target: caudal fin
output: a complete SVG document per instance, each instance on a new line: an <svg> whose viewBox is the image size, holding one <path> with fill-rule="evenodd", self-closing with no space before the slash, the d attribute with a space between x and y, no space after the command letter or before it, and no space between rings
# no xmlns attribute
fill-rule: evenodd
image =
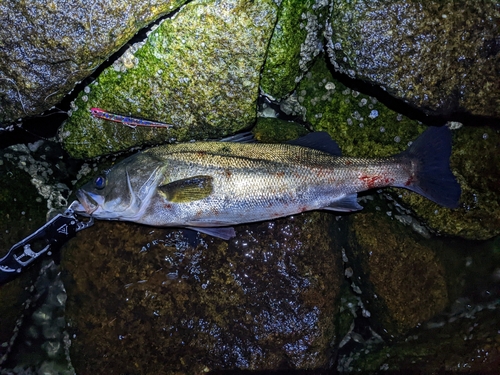
<svg viewBox="0 0 500 375"><path fill-rule="evenodd" d="M452 137L450 129L445 126L440 127L430 127L416 139L408 149L400 155L417 161L417 171L414 181L405 187L447 208L457 208L461 193L461 189L455 177L450 170L449 161L451 155Z"/></svg>

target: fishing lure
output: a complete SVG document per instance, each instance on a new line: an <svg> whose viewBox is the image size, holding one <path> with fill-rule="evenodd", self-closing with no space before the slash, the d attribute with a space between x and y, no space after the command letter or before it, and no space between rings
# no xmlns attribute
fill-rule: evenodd
<svg viewBox="0 0 500 375"><path fill-rule="evenodd" d="M168 128L172 128L173 125L160 122L153 121L147 120L115 114L105 111L99 108L93 108L89 109L93 117L100 118L110 121L121 123L127 126L132 128L136 128L137 126L148 127Z"/></svg>

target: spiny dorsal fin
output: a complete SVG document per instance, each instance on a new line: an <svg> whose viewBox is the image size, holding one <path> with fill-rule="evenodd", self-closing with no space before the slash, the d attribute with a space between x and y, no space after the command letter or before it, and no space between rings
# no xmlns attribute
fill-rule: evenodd
<svg viewBox="0 0 500 375"><path fill-rule="evenodd" d="M213 192L213 177L201 175L200 176L196 176L171 182L160 186L158 188L165 196L166 200L176 203L184 203L199 200L207 197Z"/></svg>
<svg viewBox="0 0 500 375"><path fill-rule="evenodd" d="M286 142L289 144L301 146L321 151L329 154L335 156L341 156L341 152L340 148L336 142L331 139L330 135L326 132L313 132L294 140Z"/></svg>

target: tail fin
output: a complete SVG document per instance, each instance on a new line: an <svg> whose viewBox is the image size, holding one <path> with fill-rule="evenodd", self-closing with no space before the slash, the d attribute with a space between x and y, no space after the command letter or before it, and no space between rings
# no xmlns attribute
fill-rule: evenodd
<svg viewBox="0 0 500 375"><path fill-rule="evenodd" d="M461 189L450 169L449 164L452 140L451 131L445 126L440 127L430 127L416 139L408 149L400 155L404 157L409 157L418 163L414 182L405 187L447 208L457 208L461 193Z"/></svg>

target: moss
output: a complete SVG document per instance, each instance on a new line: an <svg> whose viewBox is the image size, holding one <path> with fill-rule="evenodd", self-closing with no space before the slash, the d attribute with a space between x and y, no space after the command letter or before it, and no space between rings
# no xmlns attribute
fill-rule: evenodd
<svg viewBox="0 0 500 375"><path fill-rule="evenodd" d="M71 331L77 336L72 341L72 362L78 373L96 372L106 366L120 372L149 374L158 373L174 374L178 371L193 373L209 369L251 369L314 368L327 366L330 360L329 349L334 337L333 319L341 280L339 251L331 252L336 243L327 234L334 223L331 215L316 212L274 221L236 227L238 236L232 241L222 241L203 235L198 241L189 233L171 229L146 227L132 224L100 222L69 242L63 254L62 265L65 271L68 294L67 317L71 322Z"/></svg>
<svg viewBox="0 0 500 375"><path fill-rule="evenodd" d="M448 303L448 293L445 276L445 269L429 244L419 239L410 229L380 213L369 213L351 216L350 250L352 251L356 274L365 276L362 289L368 302L367 306L376 320L373 322L378 332L385 332L390 336L398 336L443 310Z"/></svg>
<svg viewBox="0 0 500 375"><path fill-rule="evenodd" d="M311 124L315 131L327 131L339 145L344 155L348 156L369 157L393 155L406 149L408 142L417 137L425 128L416 121L408 118L389 109L375 98L350 89L333 78L323 58L318 58L310 71L298 86L297 91L299 103L303 105L306 110L306 120Z"/></svg>
<svg viewBox="0 0 500 375"><path fill-rule="evenodd" d="M133 146L156 144L169 141L187 141L191 139L214 138L226 135L248 127L255 121L258 92L259 72L262 66L268 41L276 18L276 9L273 1L250 2L243 0L227 0L215 6L214 1L207 0L188 3L173 19L167 19L153 31L143 45L133 46L111 67L107 68L74 102L72 116L61 129L60 134L64 147L72 156L80 158L91 157L127 149ZM90 117L90 107L99 107L107 111L128 116L144 118L175 125L173 129L130 128L124 125Z"/></svg>
<svg viewBox="0 0 500 375"><path fill-rule="evenodd" d="M262 71L262 76L260 84L264 92L276 98L282 98L294 90L299 80L310 66L313 59L320 51L318 47L322 43L324 24L328 15L329 9L327 2L321 3L314 0L283 0L280 5L277 24L274 29L268 50L265 64Z"/></svg>
<svg viewBox="0 0 500 375"><path fill-rule="evenodd" d="M252 132L257 141L265 143L281 143L298 138L307 134L308 132L302 125L292 122L281 120L277 118L258 118L256 125L252 130Z"/></svg>

